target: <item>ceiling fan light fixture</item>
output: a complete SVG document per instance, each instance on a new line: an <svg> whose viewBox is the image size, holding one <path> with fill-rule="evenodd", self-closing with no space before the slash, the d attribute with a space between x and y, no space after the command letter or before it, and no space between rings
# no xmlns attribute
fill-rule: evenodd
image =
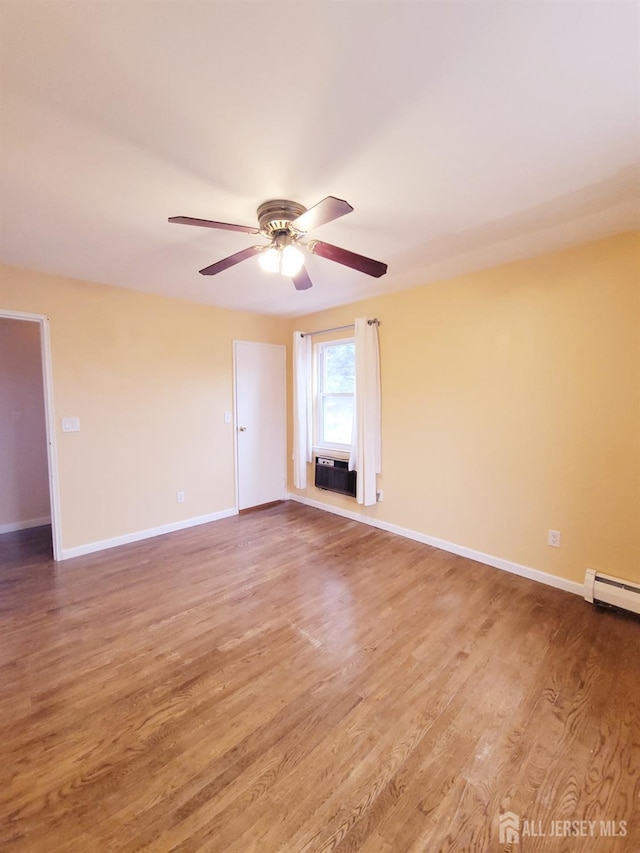
<svg viewBox="0 0 640 853"><path fill-rule="evenodd" d="M281 259L279 250L274 247L270 247L270 248L262 252L259 258L260 267L267 272L276 273L280 271Z"/></svg>
<svg viewBox="0 0 640 853"><path fill-rule="evenodd" d="M299 272L303 265L304 260L302 252L293 245L286 245L282 251L281 258L280 271L284 276L291 277L295 275Z"/></svg>
<svg viewBox="0 0 640 853"><path fill-rule="evenodd" d="M301 251L291 244L283 246L273 246L261 253L259 260L261 266L266 272L279 273L288 277L292 277L298 273L302 267L304 259Z"/></svg>

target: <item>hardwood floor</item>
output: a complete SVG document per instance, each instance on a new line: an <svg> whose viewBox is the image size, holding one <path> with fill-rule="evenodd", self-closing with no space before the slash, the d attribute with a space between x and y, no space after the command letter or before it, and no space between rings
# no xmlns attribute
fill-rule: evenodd
<svg viewBox="0 0 640 853"><path fill-rule="evenodd" d="M0 537L0 850L5 851L163 851L426 853L501 850L617 853L640 850L640 621L594 608L578 597L297 504L286 504L55 565L37 535ZM499 843L498 819L507 810L521 818L520 845ZM600 821L627 821L625 837L605 837ZM558 837L558 821L584 821L595 826L573 826L580 836Z"/></svg>

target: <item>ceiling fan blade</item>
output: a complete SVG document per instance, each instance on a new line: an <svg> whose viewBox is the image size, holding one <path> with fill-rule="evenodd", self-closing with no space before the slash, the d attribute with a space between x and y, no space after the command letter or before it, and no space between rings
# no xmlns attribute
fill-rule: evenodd
<svg viewBox="0 0 640 853"><path fill-rule="evenodd" d="M200 270L200 274L205 275L214 275L223 271L263 251L264 247L263 245L249 247L226 258Z"/></svg>
<svg viewBox="0 0 640 853"><path fill-rule="evenodd" d="M336 219L353 211L353 207L346 201L330 196L329 196L307 210L290 223L297 231L307 232Z"/></svg>
<svg viewBox="0 0 640 853"><path fill-rule="evenodd" d="M203 219L181 216L168 218L168 222L172 223L189 225L242 232L252 234L256 234L260 233L258 229L254 227L219 222Z"/></svg>
<svg viewBox="0 0 640 853"><path fill-rule="evenodd" d="M387 272L387 265L383 263L330 244L319 241L312 241L306 246L312 253L357 270L374 277L380 277Z"/></svg>
<svg viewBox="0 0 640 853"><path fill-rule="evenodd" d="M312 282L306 270L303 266L292 278L294 286L296 290L304 290L308 289L312 287Z"/></svg>

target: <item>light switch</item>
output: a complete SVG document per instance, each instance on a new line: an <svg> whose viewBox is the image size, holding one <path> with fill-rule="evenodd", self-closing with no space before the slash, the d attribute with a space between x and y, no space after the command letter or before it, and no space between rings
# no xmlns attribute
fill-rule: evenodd
<svg viewBox="0 0 640 853"><path fill-rule="evenodd" d="M224 422L228 424L231 423L231 413L230 411L226 411L224 414Z"/></svg>
<svg viewBox="0 0 640 853"><path fill-rule="evenodd" d="M75 432L80 431L80 421L79 417L66 417L62 419L62 428L63 432Z"/></svg>

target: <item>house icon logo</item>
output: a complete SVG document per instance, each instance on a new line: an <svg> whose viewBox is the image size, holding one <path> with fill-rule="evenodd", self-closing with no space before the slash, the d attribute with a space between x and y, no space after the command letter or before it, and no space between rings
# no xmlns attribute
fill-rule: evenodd
<svg viewBox="0 0 640 853"><path fill-rule="evenodd" d="M499 820L499 840L501 844L520 844L520 816L512 812L506 812L500 815Z"/></svg>

